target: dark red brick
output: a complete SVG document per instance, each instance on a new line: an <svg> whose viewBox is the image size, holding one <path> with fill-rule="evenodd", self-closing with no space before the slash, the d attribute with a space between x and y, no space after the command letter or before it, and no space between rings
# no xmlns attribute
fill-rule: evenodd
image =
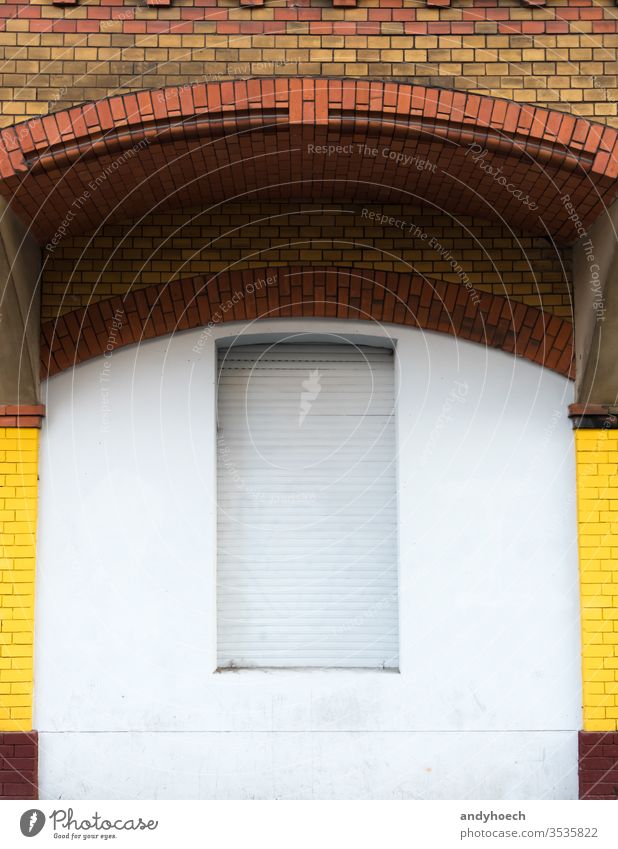
<svg viewBox="0 0 618 849"><path fill-rule="evenodd" d="M361 281L352 269L276 269L263 268L222 273L210 279L205 288L201 278L191 281L183 280L128 293L124 299L125 322L118 336L118 347L138 342L142 336L164 335L177 329L187 329L205 324L220 305L258 278L277 276L277 284L244 297L235 309L223 314L222 321L257 318L270 314L304 316L326 315L328 303L336 303L338 311L360 310L359 317L385 320L387 294L391 292L404 301L389 305L389 320L399 323L416 323L425 329L444 327L460 338L481 341L503 350L512 351L512 337L518 340L518 354L568 376L572 360L572 326L567 320L546 314L537 308L512 303L499 296L485 293L477 305L466 288L457 283L438 281L402 274L390 274L388 281L377 271L371 279ZM52 375L80 361L102 354L109 336L108 323L120 303L115 297L80 310L79 322L65 315L60 322L48 322L42 329L43 338L53 345L56 325L70 332L62 339L64 357L50 361L46 355L41 362L42 373ZM89 344L85 345L80 330L82 324L89 327ZM406 310L404 304L408 302L410 279L413 284L414 299ZM90 311L107 320L103 323L89 319ZM199 294L196 309L187 309L193 302L196 290ZM324 289L323 275L328 275L328 297ZM288 277L303 285L289 287ZM152 313L148 314L145 304L153 304ZM527 341L533 326L535 339ZM583 739L581 746L589 746L588 741ZM548 326L554 332L547 336Z"/></svg>
<svg viewBox="0 0 618 849"><path fill-rule="evenodd" d="M0 799L38 799L38 737L36 732L0 732L0 754L2 758L0 772Z"/></svg>

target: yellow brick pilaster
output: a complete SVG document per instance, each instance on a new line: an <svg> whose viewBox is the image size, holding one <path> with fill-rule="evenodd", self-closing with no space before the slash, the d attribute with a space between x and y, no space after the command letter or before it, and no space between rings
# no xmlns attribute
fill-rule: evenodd
<svg viewBox="0 0 618 849"><path fill-rule="evenodd" d="M618 430L594 430L580 429L575 432L578 506L578 526L581 606L584 731L614 731L618 729Z"/></svg>
<svg viewBox="0 0 618 849"><path fill-rule="evenodd" d="M34 607L35 560L39 432L38 428L0 428L0 731L30 731L32 727Z"/></svg>

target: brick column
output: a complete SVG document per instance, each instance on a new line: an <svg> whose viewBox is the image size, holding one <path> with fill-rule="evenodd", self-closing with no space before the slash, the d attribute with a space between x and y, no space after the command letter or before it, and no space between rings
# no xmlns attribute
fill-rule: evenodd
<svg viewBox="0 0 618 849"><path fill-rule="evenodd" d="M618 417L608 411L592 410L573 405L571 412L575 428L578 510L578 524L581 603L583 698L583 730L580 734L579 759L580 797L590 799L618 799Z"/></svg>
<svg viewBox="0 0 618 849"><path fill-rule="evenodd" d="M38 374L40 323L38 280L40 268L40 250L28 230L3 200L0 204L0 479L0 799L32 799L37 797L37 735L32 730L34 604L39 430L44 408L38 404L39 380Z"/></svg>
<svg viewBox="0 0 618 849"><path fill-rule="evenodd" d="M0 742L0 799L15 798L37 798L37 735L32 730L34 613L39 428L43 407L33 405L26 407L0 407Z"/></svg>

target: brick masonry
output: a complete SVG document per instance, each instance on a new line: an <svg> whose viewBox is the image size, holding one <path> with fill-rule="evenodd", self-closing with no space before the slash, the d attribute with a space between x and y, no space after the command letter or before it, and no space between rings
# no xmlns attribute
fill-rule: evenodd
<svg viewBox="0 0 618 849"><path fill-rule="evenodd" d="M0 191L50 251L55 249L66 233L92 232L108 219L134 219L158 209L191 208L205 201L291 198L392 203L422 198L453 214L495 219L568 245L617 197L618 134L614 129L557 112L474 95L401 84L347 80L273 79L196 85L112 98L0 131Z"/></svg>
<svg viewBox="0 0 618 849"><path fill-rule="evenodd" d="M38 798L38 737L36 732L0 732L0 800L21 799L25 800Z"/></svg>
<svg viewBox="0 0 618 849"><path fill-rule="evenodd" d="M478 292L459 283L433 281L408 274L342 269L265 268L223 273L209 278L200 277L147 288L105 301L97 302L42 325L42 377L55 374L80 362L150 338L205 325L210 326L224 322L283 317L325 317L401 324L450 334L516 354L567 376L572 368L572 325L566 320L544 313L535 307L515 304L500 296Z"/></svg>
<svg viewBox="0 0 618 849"><path fill-rule="evenodd" d="M618 800L618 460L618 409L605 406L572 404L569 411L575 426L581 609L584 729L579 736L579 779L580 799Z"/></svg>
<svg viewBox="0 0 618 849"><path fill-rule="evenodd" d="M578 506L578 525L581 601L583 687L584 731L618 731L618 563L618 429L577 429L575 433Z"/></svg>
<svg viewBox="0 0 618 849"><path fill-rule="evenodd" d="M0 84L3 125L111 94L202 81L267 76L318 76L393 79L486 94L519 102L540 104L618 126L618 92L616 54L618 21L613 0L548 0L543 6L511 0L468 0L412 5L406 0L360 0L352 7L341 7L329 0L303 0L294 4L247 5L237 0L174 0L168 5L134 4L96 0L60 6L48 0L16 0L0 6L0 48L3 54Z"/></svg>
<svg viewBox="0 0 618 849"><path fill-rule="evenodd" d="M9 731L31 732L32 724L34 600L38 474L39 425L42 407L28 409L27 420L35 419L35 426L14 425L0 425L0 724L0 732ZM12 419L15 408L1 408L7 418Z"/></svg>
<svg viewBox="0 0 618 849"><path fill-rule="evenodd" d="M0 5L0 127L28 121L3 133L0 148L1 189L44 242L52 239L92 180L96 182L94 201L83 205L47 256L43 282L44 366L53 372L103 352L118 309L118 345L210 322L244 282L262 271L296 278L231 307L224 319L267 313L369 317L445 331L509 350L567 374L571 365L569 245L577 235L558 197L568 193L585 227L615 196L618 113L618 16L613 0L496 0L316 0L264 4L261 0L150 0L133 6L122 0L17 0ZM36 735L31 728L36 457L41 410L0 409L0 525L4 546L0 563L0 796L36 797ZM582 796L616 799L618 709L615 546L618 453L613 431L580 430L576 435L582 587L585 729L580 738ZM427 229L460 265L481 304L476 305L446 256L404 237L395 226L368 226L358 221L358 201L402 220L414 215L420 198L451 214L418 212ZM439 180L427 170L405 170L379 157L289 157L282 150L351 140L425 158L439 169ZM540 206L535 216L496 187L464 152L473 142L489 148L484 164L497 168ZM203 197L220 206L194 220L188 211L203 207ZM384 128L385 119L406 127L400 136ZM543 219L560 245L554 249L539 221ZM273 119L279 126L276 138L264 126ZM319 188L320 198L312 196L306 174ZM463 187L478 193L476 206ZM319 199L320 213L306 207ZM371 279L360 283L359 268Z"/></svg>
<svg viewBox="0 0 618 849"><path fill-rule="evenodd" d="M36 404L38 405L0 405L0 428L10 428L41 427L41 421L45 414L45 406Z"/></svg>
<svg viewBox="0 0 618 849"><path fill-rule="evenodd" d="M208 213L200 209L150 215L138 222L105 224L93 236L67 236L46 259L42 285L42 315L45 321L84 305L129 291L229 269L270 266L327 266L413 273L452 283L468 280L473 287L570 319L572 315L570 252L549 245L548 240L513 231L505 225L463 217L454 217L430 207L271 203L238 204L231 201ZM368 218L370 214L392 219L391 224Z"/></svg>
<svg viewBox="0 0 618 849"><path fill-rule="evenodd" d="M618 733L604 732L579 732L579 778L580 798L584 799L613 800L618 800Z"/></svg>

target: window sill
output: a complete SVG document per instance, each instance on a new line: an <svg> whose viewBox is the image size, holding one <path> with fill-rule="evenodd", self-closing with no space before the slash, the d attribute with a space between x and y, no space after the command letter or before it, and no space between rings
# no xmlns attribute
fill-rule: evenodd
<svg viewBox="0 0 618 849"><path fill-rule="evenodd" d="M349 674L376 674L380 675L387 674L401 674L399 667L378 668L372 667L219 667L214 670L214 674L225 674L229 673L242 674L289 674L293 675L326 673Z"/></svg>

